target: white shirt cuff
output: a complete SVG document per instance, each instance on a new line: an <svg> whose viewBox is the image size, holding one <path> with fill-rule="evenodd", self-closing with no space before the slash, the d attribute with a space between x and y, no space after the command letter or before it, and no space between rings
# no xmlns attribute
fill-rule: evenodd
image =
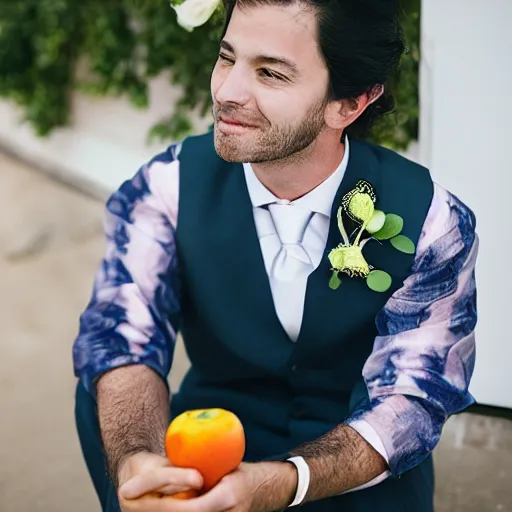
<svg viewBox="0 0 512 512"><path fill-rule="evenodd" d="M353 428L382 456L387 463L389 463L389 459L385 448L381 438L372 426L367 422L363 420L356 420L348 424ZM391 474L389 470L387 470L365 484L349 490L344 493L352 492L370 487L378 484L385 480Z"/></svg>
<svg viewBox="0 0 512 512"><path fill-rule="evenodd" d="M389 459L385 448L381 438L375 430L367 421L363 420L356 420L348 424L349 426L358 432L385 460L389 464Z"/></svg>

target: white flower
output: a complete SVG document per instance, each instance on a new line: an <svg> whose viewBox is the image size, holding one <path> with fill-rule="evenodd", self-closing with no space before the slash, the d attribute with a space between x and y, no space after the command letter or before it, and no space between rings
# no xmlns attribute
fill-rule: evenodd
<svg viewBox="0 0 512 512"><path fill-rule="evenodd" d="M173 9L176 11L178 24L188 31L192 31L195 27L199 27L208 21L220 3L220 0L186 0L179 5L172 5Z"/></svg>

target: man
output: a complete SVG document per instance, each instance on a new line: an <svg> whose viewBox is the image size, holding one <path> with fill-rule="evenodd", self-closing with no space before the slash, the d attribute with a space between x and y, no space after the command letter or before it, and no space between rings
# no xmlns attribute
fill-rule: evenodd
<svg viewBox="0 0 512 512"><path fill-rule="evenodd" d="M432 181L427 170L390 151L361 141L374 119L392 105L383 90L403 51L394 1L228 0L226 26L211 83L215 121L213 133L190 138L158 155L112 195L107 205L107 252L95 280L92 298L81 318L80 332L74 346L75 373L78 377L76 418L84 455L104 511L275 511L300 504L306 511L433 511L433 472L431 455L447 418L474 402L468 387L474 364L474 330L476 322L475 262L478 246L473 213L455 197ZM172 468L164 456L163 437L171 418L188 409L219 407L235 411L245 427L247 446L245 461L208 493L185 502L168 496L179 491L202 487L202 476L193 469ZM398 252L388 240L371 240L366 213L375 207L404 218L403 233L416 245L414 254ZM178 329L182 334L192 366L171 402L166 381ZM328 257L347 238L356 246L352 232L365 233L364 252L334 263ZM365 282L371 265L392 276L392 287L375 292Z"/></svg>

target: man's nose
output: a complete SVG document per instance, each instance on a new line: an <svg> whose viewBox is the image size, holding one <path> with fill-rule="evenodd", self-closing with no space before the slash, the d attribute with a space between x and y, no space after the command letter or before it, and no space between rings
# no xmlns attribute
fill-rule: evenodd
<svg viewBox="0 0 512 512"><path fill-rule="evenodd" d="M239 68L235 65L228 71L216 92L215 97L219 103L234 103L242 105L246 104L249 101L250 97L249 85L247 75L247 71L244 71L241 66Z"/></svg>

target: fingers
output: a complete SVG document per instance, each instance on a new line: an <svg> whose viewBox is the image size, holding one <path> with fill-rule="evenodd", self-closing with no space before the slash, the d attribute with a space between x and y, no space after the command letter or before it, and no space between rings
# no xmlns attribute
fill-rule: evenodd
<svg viewBox="0 0 512 512"><path fill-rule="evenodd" d="M154 469L140 474L133 477L123 484L119 489L119 494L121 498L134 500L143 496L146 494L157 491L161 493L172 494L190 489L201 489L203 485L203 479L200 473L193 469L187 469L172 467L163 467Z"/></svg>
<svg viewBox="0 0 512 512"><path fill-rule="evenodd" d="M238 504L238 500L234 491L221 483L209 492L199 497L186 500L175 499L171 496L162 496L157 493L148 494L140 498L127 500L120 498L120 504L122 512L227 512L235 510Z"/></svg>
<svg viewBox="0 0 512 512"><path fill-rule="evenodd" d="M221 482L212 489L199 497L188 500L175 500L171 497L162 499L163 502L167 501L172 507L172 512L224 512L234 510L239 504L239 498L235 489L231 486Z"/></svg>
<svg viewBox="0 0 512 512"><path fill-rule="evenodd" d="M152 493L154 494L149 494L137 499L131 500L127 500L120 498L120 505L122 512L169 512L168 503L165 502L166 498L162 498L158 493Z"/></svg>
<svg viewBox="0 0 512 512"><path fill-rule="evenodd" d="M173 498L178 499L187 499L194 498L199 496L199 490L189 489L176 493L174 489L176 486L165 486L167 487L159 488L158 492L165 495L172 495Z"/></svg>

